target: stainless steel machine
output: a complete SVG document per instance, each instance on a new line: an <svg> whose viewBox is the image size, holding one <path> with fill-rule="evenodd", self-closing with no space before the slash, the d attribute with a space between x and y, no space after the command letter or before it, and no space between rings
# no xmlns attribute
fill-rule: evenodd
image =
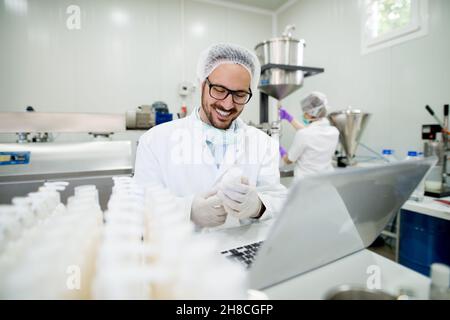
<svg viewBox="0 0 450 320"><path fill-rule="evenodd" d="M435 114L431 107L427 105L426 110L434 117L438 124L426 125L422 126L422 138L424 141L424 157L430 157L435 156L438 158L438 162L428 175L425 182L425 195L430 197L441 198L450 196L450 188L448 180L449 175L448 168L448 159L450 148L449 150L448 139L449 131L448 127L449 123L449 105L444 105L444 121L441 121Z"/></svg>
<svg viewBox="0 0 450 320"><path fill-rule="evenodd" d="M349 107L348 109L332 113L327 116L331 124L335 126L339 131L340 143L343 149L344 153L338 156L338 166L356 165L355 158L356 152L362 135L366 127L371 115L360 110Z"/></svg>
<svg viewBox="0 0 450 320"><path fill-rule="evenodd" d="M154 126L164 122L171 121L173 116L169 111L168 105L164 102L160 101L156 101L151 105L142 105L137 107L136 110L128 110L126 113L126 129L131 130L147 130Z"/></svg>
<svg viewBox="0 0 450 320"><path fill-rule="evenodd" d="M19 133L23 136L32 133L44 132L59 133L91 133L98 141L57 143L53 142L30 142L19 138L17 143L0 143L0 203L9 203L13 197L22 196L34 191L46 181L64 180L71 183L62 195L63 200L73 193L73 188L79 185L95 184L99 191L100 205L105 209L112 185L112 176L123 175L132 175L132 150L131 141L111 141L105 138L115 132L125 131L125 116L116 114L47 113L36 112L30 113L0 113L0 133Z"/></svg>
<svg viewBox="0 0 450 320"><path fill-rule="evenodd" d="M292 38L291 33L286 34L286 31L283 37L270 39L259 44L254 48L262 66L259 90L270 96L280 100L299 89L303 85L304 75L302 70L298 69L299 66L303 66L303 57L305 41Z"/></svg>
<svg viewBox="0 0 450 320"><path fill-rule="evenodd" d="M306 67L303 60L304 50L306 44L304 40L297 40L292 37L292 32L296 27L292 25L288 25L285 30L282 37L275 38L259 43L255 48L256 54L261 64L261 76L258 89L261 91L260 98L260 123L259 127L272 136L279 134L280 125L280 121L275 121L269 124L269 109L268 96L272 97L278 100L278 107L280 106L283 99L299 89L303 86L304 79L324 72L324 68ZM344 165L351 165L355 164L354 159L359 140L371 115L358 110L349 109L334 113L329 116L331 123L337 127L340 133L340 140L345 153L342 157ZM282 173L283 176L289 176L289 174Z"/></svg>
<svg viewBox="0 0 450 320"><path fill-rule="evenodd" d="M305 78L324 72L324 68L314 68L304 66L303 56L305 44L305 40L299 40L292 38L292 32L296 27L292 25L288 25L281 37L275 38L259 43L255 48L256 54L261 64L261 73L260 82L258 88L261 91L260 96L260 125L263 129L266 128L269 134L278 134L280 126L280 121L275 121L269 125L269 96L278 100L278 106L282 105L280 101L302 87Z"/></svg>

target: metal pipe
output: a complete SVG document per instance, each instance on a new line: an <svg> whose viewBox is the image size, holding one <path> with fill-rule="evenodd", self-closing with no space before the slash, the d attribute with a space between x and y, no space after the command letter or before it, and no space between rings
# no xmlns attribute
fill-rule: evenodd
<svg viewBox="0 0 450 320"><path fill-rule="evenodd" d="M370 152L377 156L377 158L382 160L388 163L389 163L389 160L384 157L378 153L378 152L372 149L366 145L360 142L359 145L361 146Z"/></svg>
<svg viewBox="0 0 450 320"><path fill-rule="evenodd" d="M443 189L446 185L447 179L447 164L448 140L448 134L449 114L449 105L444 105L444 120L443 131L444 151L443 167L442 178L442 185Z"/></svg>
<svg viewBox="0 0 450 320"><path fill-rule="evenodd" d="M260 124L267 123L269 122L269 96L266 94L262 92L260 92Z"/></svg>
<svg viewBox="0 0 450 320"><path fill-rule="evenodd" d="M434 112L428 104L425 108L426 108L426 109L430 114L438 123L443 129L445 126L440 119L436 116Z"/></svg>

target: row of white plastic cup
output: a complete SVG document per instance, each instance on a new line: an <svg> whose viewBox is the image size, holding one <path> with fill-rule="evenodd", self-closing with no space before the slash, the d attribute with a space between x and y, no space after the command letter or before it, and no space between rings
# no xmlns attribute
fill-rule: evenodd
<svg viewBox="0 0 450 320"><path fill-rule="evenodd" d="M0 254L4 251L9 243L19 240L26 230L40 223L52 215L60 213L64 210L64 206L61 204L59 191L62 191L67 186L67 182L55 182L51 183L47 182L36 192L29 193L26 197L16 197L12 199L12 205L0 205Z"/></svg>
<svg viewBox="0 0 450 320"><path fill-rule="evenodd" d="M146 257L149 253L142 240L144 232L144 221L143 192L130 177L113 177L114 184L112 189L112 193L108 202L108 208L105 214L105 223L102 230L102 234L97 256L95 277L93 285L93 297L97 299L150 299L149 285L152 274L151 269L146 266Z"/></svg>
<svg viewBox="0 0 450 320"><path fill-rule="evenodd" d="M74 297L82 297L82 289L70 286L68 282L69 272L73 268L80 270L80 274L75 274L74 277L88 278L87 263L94 258L89 257L95 244L95 237L100 226L102 213L98 203L98 192L95 187L78 187L74 190L85 190L81 192L76 192L67 208L61 203L59 193L68 185L64 183L46 183L37 192L29 195L28 200L19 198L13 200L16 206L24 206L29 205L37 218L37 223L17 241L17 245L7 258L2 279L0 297L10 299L58 299Z"/></svg>
<svg viewBox="0 0 450 320"><path fill-rule="evenodd" d="M16 292L19 283L12 281L14 274L20 269L21 265L20 261L24 256L26 251L33 247L35 243L34 241L40 227L46 223L48 219L62 212L64 208L60 201L59 191L62 191L68 184L64 182L47 183L40 187L37 192L33 192L24 197L16 197L12 199L12 205L1 206L0 213L0 251L0 282L0 289L0 296L8 296ZM12 286L11 291L7 291L5 285L6 279Z"/></svg>

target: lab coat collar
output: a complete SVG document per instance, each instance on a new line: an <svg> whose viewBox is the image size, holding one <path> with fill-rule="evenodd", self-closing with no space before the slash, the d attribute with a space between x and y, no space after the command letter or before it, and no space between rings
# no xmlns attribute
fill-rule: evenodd
<svg viewBox="0 0 450 320"><path fill-rule="evenodd" d="M314 126L329 126L330 124L329 120L328 119L324 117L319 120L312 122L309 126L309 127Z"/></svg>

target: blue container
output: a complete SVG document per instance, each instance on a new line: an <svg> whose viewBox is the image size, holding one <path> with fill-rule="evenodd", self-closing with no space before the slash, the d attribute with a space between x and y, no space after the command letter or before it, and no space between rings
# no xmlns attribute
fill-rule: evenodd
<svg viewBox="0 0 450 320"><path fill-rule="evenodd" d="M155 121L155 125L158 125L163 123L172 121L173 119L173 114L167 113L156 112Z"/></svg>
<svg viewBox="0 0 450 320"><path fill-rule="evenodd" d="M434 263L442 263L450 265L450 221L429 216L401 209L400 230L399 263L426 276L430 276L430 266Z"/></svg>

